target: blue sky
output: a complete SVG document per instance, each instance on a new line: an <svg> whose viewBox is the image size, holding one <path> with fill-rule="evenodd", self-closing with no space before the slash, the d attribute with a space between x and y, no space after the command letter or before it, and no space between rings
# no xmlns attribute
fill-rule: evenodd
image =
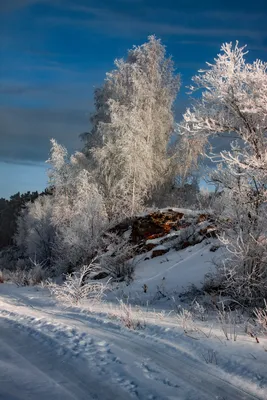
<svg viewBox="0 0 267 400"><path fill-rule="evenodd" d="M53 137L72 151L80 147L79 134L89 129L89 117L93 107L93 87L100 85L107 71L113 68L113 60L124 56L129 48L144 42L149 34L155 34L162 39L169 53L173 55L177 70L182 76L183 86L176 102L176 112L178 120L189 102L185 87L199 68L205 67L205 61L212 61L223 42L239 40L243 44L247 44L249 51L248 60L260 58L266 61L267 39L267 2L259 0L255 2L234 0L213 1L167 0L22 0L0 1L0 141L0 196L7 197L18 191L41 190L46 186L45 164L49 151L49 139Z"/></svg>

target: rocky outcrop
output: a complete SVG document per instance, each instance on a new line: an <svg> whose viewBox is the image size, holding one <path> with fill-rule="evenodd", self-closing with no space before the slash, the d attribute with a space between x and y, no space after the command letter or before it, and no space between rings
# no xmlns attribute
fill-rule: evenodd
<svg viewBox="0 0 267 400"><path fill-rule="evenodd" d="M164 255L165 254L169 251L169 249L163 246L158 246L152 251L151 258L153 258Z"/></svg>
<svg viewBox="0 0 267 400"><path fill-rule="evenodd" d="M129 240L135 247L137 253L151 252L150 257L156 257L166 253L171 248L182 249L195 244L199 243L207 237L215 237L217 232L216 224L212 215L198 211L183 209L165 209L156 211L141 216L137 216L129 220L123 222L112 229L120 235L125 235L126 231L129 233Z"/></svg>
<svg viewBox="0 0 267 400"><path fill-rule="evenodd" d="M165 236L167 234L172 230L174 230L178 228L181 219L183 218L184 214L180 212L170 209L165 211L159 211L148 214L142 217L136 217L132 225L132 229L131 238L133 243L137 243L143 240L153 239Z"/></svg>

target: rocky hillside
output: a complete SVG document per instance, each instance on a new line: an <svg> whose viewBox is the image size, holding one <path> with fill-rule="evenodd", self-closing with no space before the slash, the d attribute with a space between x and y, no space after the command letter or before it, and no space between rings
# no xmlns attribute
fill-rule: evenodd
<svg viewBox="0 0 267 400"><path fill-rule="evenodd" d="M177 250L183 249L189 246L199 243L208 237L215 237L217 229L213 216L211 214L185 209L173 209L169 208L155 211L139 216L134 217L133 219L122 222L112 229L113 231L124 237L129 237L129 241L133 244L137 246L137 253L148 253L148 257L154 258L168 252L171 247Z"/></svg>

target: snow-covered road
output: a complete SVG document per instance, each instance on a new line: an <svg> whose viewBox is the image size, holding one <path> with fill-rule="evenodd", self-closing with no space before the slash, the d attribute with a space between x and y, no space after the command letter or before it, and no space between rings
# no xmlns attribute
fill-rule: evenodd
<svg viewBox="0 0 267 400"><path fill-rule="evenodd" d="M216 317L205 322L194 321L200 329L186 332L177 319L177 311L169 314L171 305L160 301L155 309L143 306L149 298L153 299L158 288L164 283L170 291L174 290L176 295L191 283L198 285L205 273L209 272L213 255L209 250L209 245L203 243L178 252L170 251L167 258L163 256L155 259L139 262L136 268L134 282L128 286L121 286L107 295L106 301L92 308L90 302L84 303L84 308L65 308L53 299L47 289L40 287L17 287L12 284L0 284L0 400L42 400L71 399L128 400L267 400L267 339L261 336L259 344L246 334L243 326L236 326L238 333L238 339L227 340ZM144 329L133 331L124 327L120 319L120 311L117 299L131 298L132 294L141 304L132 308L133 318L140 321ZM148 293L144 294L142 284L148 282Z"/></svg>
<svg viewBox="0 0 267 400"><path fill-rule="evenodd" d="M170 340L167 336L158 336L148 329L137 333L122 329L112 321L97 317L49 307L41 309L11 297L0 299L0 399L6 400L87 399L141 399L165 400L169 399L220 400L241 400L264 399L264 389L256 390L254 386L250 388L234 379L230 379L221 370L200 360L183 347L183 343Z"/></svg>
<svg viewBox="0 0 267 400"><path fill-rule="evenodd" d="M56 350L60 347L52 342L46 346L36 338L26 332L22 332L19 325L13 326L7 319L1 318L0 327L0 398L4 400L28 400L32 399L45 400L50 399L56 400L64 399L68 400L79 399L83 400L98 399L125 399L125 392L122 391L119 386L112 385L104 380L100 380L98 375L90 367L90 363L82 359L77 360L67 356L59 355Z"/></svg>

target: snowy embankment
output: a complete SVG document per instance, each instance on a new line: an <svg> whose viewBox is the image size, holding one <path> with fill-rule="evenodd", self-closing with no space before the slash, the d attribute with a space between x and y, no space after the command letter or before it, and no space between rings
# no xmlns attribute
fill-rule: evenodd
<svg viewBox="0 0 267 400"><path fill-rule="evenodd" d="M0 399L10 400L33 399L122 399L222 399L266 399L267 383L267 339L260 338L259 344L245 333L241 326L236 326L234 336L229 330L229 341L215 318L196 322L177 317L177 313L170 311L172 302L165 297L153 302L153 297L159 288L177 294L190 283L198 284L210 267L214 254L209 251L211 244L202 243L178 252L171 251L166 255L150 260L138 262L134 281L131 285L122 287L107 295L106 301L93 309L86 303L83 308L65 308L55 302L46 289L29 287L19 288L11 284L0 284ZM139 305L130 309L131 319L138 322L139 330L129 330L121 323L124 310L115 298L134 298ZM142 288L145 283L148 289L146 294ZM149 306L141 306L147 302Z"/></svg>

